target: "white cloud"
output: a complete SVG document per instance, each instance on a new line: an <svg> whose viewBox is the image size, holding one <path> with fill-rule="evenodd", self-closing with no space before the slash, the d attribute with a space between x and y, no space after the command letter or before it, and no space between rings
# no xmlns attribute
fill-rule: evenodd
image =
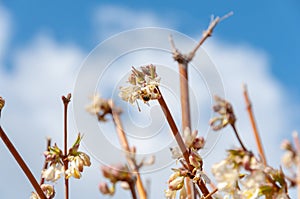
<svg viewBox="0 0 300 199"><path fill-rule="evenodd" d="M72 44L64 44L58 43L46 35L40 34L27 44L21 48L16 49L13 54L12 69L6 72L1 71L0 76L0 84L1 94L6 100L6 105L2 114L2 124L8 135L25 159L38 179L43 160L42 152L45 148L45 137L50 136L61 146L62 132L62 115L63 111L61 97L69 92L72 92L77 70L81 63L84 57L84 53L76 46ZM31 194L32 188L8 152L3 149L1 156L4 163L0 166L0 171L10 171L2 173L4 181L0 182L2 187L8 187L0 192L2 197L9 198L21 198ZM72 120L70 116L70 142L73 142L76 134ZM18 192L12 191L17 181L20 186Z"/></svg>
<svg viewBox="0 0 300 199"><path fill-rule="evenodd" d="M130 29L146 27L171 27L176 23L170 19L163 19L157 16L151 12L148 12L144 10L131 9L124 7L108 5L102 5L96 10L95 15L95 26L97 29L97 37L101 39L105 39L109 37L122 31L125 31Z"/></svg>
<svg viewBox="0 0 300 199"><path fill-rule="evenodd" d="M7 45L10 38L9 37L11 25L10 20L10 16L8 12L0 5L0 40L0 63L2 62L5 51L5 49Z"/></svg>
<svg viewBox="0 0 300 199"><path fill-rule="evenodd" d="M43 160L42 153L44 146L43 138L49 134L61 145L62 119L62 108L60 96L72 91L78 68L85 54L80 48L73 44L59 43L47 35L39 34L25 46L14 51L12 64L14 68L8 74L0 69L0 89L7 102L2 119L2 123L8 134L21 153L28 162L37 177ZM266 54L253 47L244 45L225 43L211 38L205 46L206 52L216 64L224 83L227 98L233 103L238 119L238 127L247 146L255 148L241 90L241 85L244 81L248 84L250 94L258 124L265 145L265 149L271 163L277 165L279 158L273 156L274 151L279 152L278 145L279 141L278 137L283 136L287 127L289 117L294 117L286 110L289 106L284 89L278 80L274 78L270 72L269 59ZM151 13L139 12L119 7L105 6L97 10L96 19L99 30L99 34L102 38L126 29L138 27L171 25L169 21L163 21L157 16ZM0 167L2 177L5 181L0 181L1 187L1 196L5 198L22 198L30 194L32 188L6 150L1 150L0 154L3 158ZM97 189L98 184L101 179L98 162L94 161L91 169L86 169L84 179L79 181L71 181L71 195L81 198L88 193L90 198L99 197L100 194ZM222 132L223 136L214 151L207 157L205 165L208 170L209 166L225 155L225 150L237 143L231 131L227 129ZM146 174L144 178L150 178L152 184L150 193L152 198L163 198L163 190L167 187L166 182L171 172L168 168L150 174ZM203 126L200 132L205 132L207 128L207 122L210 116L210 96L202 80L196 80L195 87L199 87L202 93L195 98L200 100L201 120L199 124ZM2 17L0 11L0 42L7 39L10 25L7 17ZM159 60L159 56L154 52L150 58L146 56L141 56L133 61L136 64L148 62L151 57L155 60ZM0 66L1 64L1 57L5 52L6 48L0 44ZM124 198L123 193L118 186L117 198ZM165 63L176 65L171 58L166 57ZM193 47L185 45L179 49L190 49ZM63 193L60 188L57 197L61 198ZM126 65L131 65L130 60L124 58ZM176 85L175 81L168 77L167 80ZM160 37L158 42L165 42L165 38ZM114 48L121 47L116 43ZM18 186L18 192L15 191L15 186ZM138 37L132 42L138 42ZM72 118L70 126L74 125ZM56 187L62 187L61 183ZM177 45L180 40L176 40Z"/></svg>

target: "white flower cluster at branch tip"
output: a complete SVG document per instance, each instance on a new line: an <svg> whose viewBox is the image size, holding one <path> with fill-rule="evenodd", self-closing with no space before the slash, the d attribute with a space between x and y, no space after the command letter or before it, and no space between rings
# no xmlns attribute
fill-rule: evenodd
<svg viewBox="0 0 300 199"><path fill-rule="evenodd" d="M257 198L288 199L289 197L287 191L288 186L285 180L285 176L281 169L277 170L268 166L264 166L264 164L257 160L251 152L244 151L240 149L235 150L229 150L227 158L216 164L212 165L212 172L218 184L217 185L219 192L215 195L217 199L218 198L259 199Z"/></svg>
<svg viewBox="0 0 300 199"><path fill-rule="evenodd" d="M73 177L78 179L80 178L83 171L84 166L90 166L91 164L89 156L83 152L79 151L78 152L79 147L82 137L79 133L78 136L75 142L71 148L69 149L69 153L65 156L63 155L62 150L58 148L56 144L52 147L48 148L50 149L49 151L45 151L44 156L45 154L46 161L50 163L50 166L42 171L42 176L45 180L55 182L62 176L60 175L65 175L65 178L68 178ZM66 161L70 165L66 171L64 168L64 161Z"/></svg>
<svg viewBox="0 0 300 199"><path fill-rule="evenodd" d="M137 68L132 67L132 72L128 80L128 83L130 83L130 86L124 87L120 87L120 91L119 95L123 100L132 104L134 104L139 99L143 101L144 103L148 103L151 100L159 99L160 97L160 93L158 89L158 87L160 83L160 77L158 77L156 72L156 68L155 66L151 64L152 65L143 66L142 65L141 70L135 69Z"/></svg>
<svg viewBox="0 0 300 199"><path fill-rule="evenodd" d="M85 107L87 112L88 112L93 115L96 115L98 120L98 121L105 122L107 121L107 117L105 117L109 114L112 114L112 111L114 112L114 114L120 114L122 113L122 109L115 107L113 108L114 110L112 110L112 99L107 99L101 98L99 94L97 93L98 94L94 94L91 98L90 96L91 102L91 103Z"/></svg>

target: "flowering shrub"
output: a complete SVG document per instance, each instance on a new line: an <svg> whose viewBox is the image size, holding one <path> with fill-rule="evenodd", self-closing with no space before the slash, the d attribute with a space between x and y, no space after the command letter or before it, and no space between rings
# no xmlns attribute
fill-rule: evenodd
<svg viewBox="0 0 300 199"><path fill-rule="evenodd" d="M208 37L212 36L213 29L222 20L226 17L213 19L196 47L188 55L182 54L176 47L171 37L171 44L174 60L178 63L180 76L182 119L182 127L180 131L176 124L159 87L161 78L156 71L156 66L152 64L137 68L133 67L128 80L129 85L120 88L119 98L133 105L136 104L140 112L139 101L149 105L149 101L157 100L162 109L177 145L170 148L170 156L177 161L176 167L172 169L169 179L165 179L167 186L165 190L165 198L172 199L178 197L182 199L210 199L214 198L251 199L261 198L272 199L289 199L289 188L296 186L300 189L300 163L299 159L300 145L297 133L293 133L294 145L289 141L284 140L281 147L285 152L282 159L283 170L280 166L272 167L267 163L262 144L258 133L246 88L243 89L248 112L257 146L259 155L255 156L246 146L239 135L236 126L236 117L232 104L221 97L215 96L215 104L212 109L218 115L209 121L211 129L218 131L228 127L232 128L234 134L239 143L240 147L227 150L225 158L219 162L212 165L210 178L203 168L205 161L199 153L205 146L205 140L196 130L192 130L191 125L187 69L197 50ZM67 109L71 99L71 94L61 97L64 105L64 148L59 148L56 143L51 147L51 139L47 143L47 149L44 153L45 159L44 166L42 170L40 183L35 179L28 167L0 126L0 133L2 139L26 175L35 190L31 195L30 199L50 199L55 197L55 182L63 177L65 184L65 199L69 198L69 178L80 179L85 167L89 167L91 163L89 155L79 150L83 136L79 133L73 145L68 149L67 116ZM155 163L155 157L145 157L141 162L136 159L137 150L135 146L130 146L125 133L120 116L122 112L121 108L116 107L112 99L104 99L97 94L92 96L90 104L86 106L86 111L98 118L98 122L111 122L115 127L122 148L125 152L126 162L101 166L102 175L109 182L101 182L98 186L100 193L113 196L116 191L116 184L119 183L123 189L130 191L133 199L139 198L144 199L148 198L148 194L141 177L140 171L142 167L151 165ZM6 101L0 96L0 116ZM285 174L286 169L290 172Z"/></svg>

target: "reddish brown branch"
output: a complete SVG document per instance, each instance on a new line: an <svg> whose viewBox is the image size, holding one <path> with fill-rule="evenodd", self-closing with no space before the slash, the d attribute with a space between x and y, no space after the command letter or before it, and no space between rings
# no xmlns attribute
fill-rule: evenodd
<svg viewBox="0 0 300 199"><path fill-rule="evenodd" d="M46 199L46 197L39 184L33 175L29 168L24 161L16 149L7 136L1 126L0 127L0 134L1 138L10 152L13 156L23 171L34 188L36 192L41 199Z"/></svg>
<svg viewBox="0 0 300 199"><path fill-rule="evenodd" d="M179 72L180 76L180 80L181 102L182 124L182 130L184 131L186 127L190 128L191 130L191 122L189 97L188 78L188 63L192 60L195 55L196 52L205 41L206 39L212 35L213 30L220 21L225 18L231 15L233 13L230 13L225 16L221 18L220 17L216 17L210 24L207 30L206 31L205 30L201 39L196 46L189 54L188 56L180 53L177 48L176 50L175 44L171 36L170 37L170 41L173 52L173 56L174 60L178 62ZM191 184L190 179L186 177L187 192L188 196L192 196L192 199L196 198L196 193L192 194L192 191L196 191L193 183L191 187Z"/></svg>
<svg viewBox="0 0 300 199"><path fill-rule="evenodd" d="M126 153L126 157L127 161L136 177L136 186L138 194L140 199L145 199L147 198L147 194L145 190L144 186L139 173L138 168L134 160L130 157L130 153L132 153L125 133L123 129L123 127L118 111L115 111L115 107L113 101L109 101L112 112L113 119L116 129L120 143L123 149Z"/></svg>
<svg viewBox="0 0 300 199"><path fill-rule="evenodd" d="M67 157L68 151L67 146L68 148L68 141L67 143L68 138L67 125L67 120L68 114L67 116L68 105L71 99L71 94L69 93L66 97L64 96L63 95L62 99L64 106L64 156ZM69 182L68 178L65 177L64 179L65 183L65 199L69 199ZM68 161L67 159L63 161L64 163L64 168L66 172L68 168Z"/></svg>
<svg viewBox="0 0 300 199"><path fill-rule="evenodd" d="M263 147L260 136L258 130L255 120L254 115L252 109L252 105L250 101L246 85L244 85L243 88L244 91L243 92L246 105L247 110L251 124L257 147L260 157L261 157L264 164L265 165L267 165L267 162L266 157L264 152Z"/></svg>
<svg viewBox="0 0 300 199"><path fill-rule="evenodd" d="M189 163L189 152L186 147L181 135L171 114L169 109L162 95L161 96L158 100L159 103L162 109L170 127L174 137L181 151L186 162L188 163L189 169L191 171L194 169L192 165L190 164ZM206 196L210 193L209 192L204 182L200 179L197 184L199 187L204 196ZM208 199L212 199L209 195L208 198ZM160 90L159 92L161 93Z"/></svg>

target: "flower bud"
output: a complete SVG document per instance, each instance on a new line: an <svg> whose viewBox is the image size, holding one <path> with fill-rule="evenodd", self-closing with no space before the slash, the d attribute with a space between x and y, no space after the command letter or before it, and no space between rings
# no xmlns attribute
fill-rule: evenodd
<svg viewBox="0 0 300 199"><path fill-rule="evenodd" d="M205 139L202 137L199 137L195 138L195 139L192 146L194 149L198 150L203 148L205 144Z"/></svg>
<svg viewBox="0 0 300 199"><path fill-rule="evenodd" d="M189 160L190 164L196 168L201 168L203 163L202 159L198 153L196 151L192 150L189 156Z"/></svg>
<svg viewBox="0 0 300 199"><path fill-rule="evenodd" d="M173 190L178 190L182 188L184 184L184 176L180 176L180 173L178 172L174 172L176 173L173 173L170 177L168 181L169 187L169 189L175 191Z"/></svg>
<svg viewBox="0 0 300 199"><path fill-rule="evenodd" d="M102 183L99 184L99 189L102 194L104 194L113 195L115 191L115 190L114 186L110 188L108 187L107 183L102 182Z"/></svg>

